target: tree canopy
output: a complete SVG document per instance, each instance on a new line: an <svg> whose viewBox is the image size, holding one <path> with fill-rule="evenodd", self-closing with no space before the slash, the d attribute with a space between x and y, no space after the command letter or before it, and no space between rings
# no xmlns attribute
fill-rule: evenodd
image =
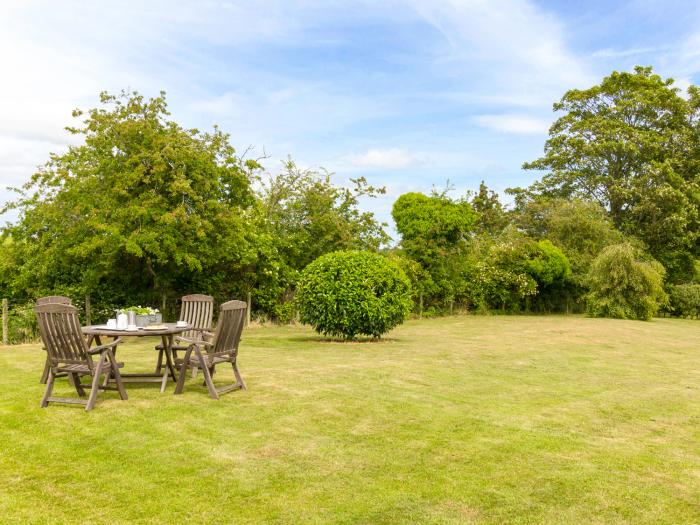
<svg viewBox="0 0 700 525"><path fill-rule="evenodd" d="M115 94L101 93L99 108L72 113L81 123L66 129L83 140L62 154L54 154L19 191L19 198L5 208L19 210L19 221L3 230L4 246L0 267L9 267L0 284L20 300L59 292L76 298L90 292L96 302L105 304L156 303L194 291L209 293L222 298L243 297L252 291L258 307L272 317L289 313L278 308L295 282L299 271L321 254L336 250L354 248L376 250L389 238L371 213L359 211L358 198L382 193L359 177L349 189L331 183L331 174L298 169L290 160L280 175L267 174L258 161L241 159L230 144L230 137L215 127L210 133L184 128L170 120L164 93L148 100L136 92Z"/></svg>
<svg viewBox="0 0 700 525"><path fill-rule="evenodd" d="M112 282L131 281L131 274L141 274L138 279L147 281L153 289L164 291L184 273L200 272L223 258L233 262L245 252L245 212L253 203L248 172L258 166L241 162L228 142L228 136L216 129L210 133L184 129L169 119L164 95L146 101L139 93L122 93L118 95L101 94L102 107L83 113L77 110L72 115L85 118L81 126L68 128L71 133L83 137L83 144L69 147L66 153L53 155L22 189L21 198L10 206L20 210L19 223L5 232L22 243L24 264L22 284L28 289L47 289L61 282L77 284L86 291L93 291L106 280Z"/></svg>
<svg viewBox="0 0 700 525"><path fill-rule="evenodd" d="M558 117L552 126L541 158L525 163L523 168L545 172L531 187L506 190L515 202L505 205L483 180L477 190L452 198L450 190L403 194L394 202L391 213L400 237L393 247L382 223L359 204L386 192L360 177L336 186L332 172L299 168L290 157L278 171L268 172L259 160L245 160L232 148L229 136L215 127L209 133L185 128L170 119L164 94L148 100L137 93L102 94L100 107L74 113L80 124L67 129L81 140L62 154L53 154L5 209L19 210L19 220L3 229L0 256L0 292L14 301L27 301L44 294L70 295L76 302L88 292L103 309L124 303L173 304L178 296L192 292L209 293L221 299L250 297L257 314L284 322L296 318L295 297L303 270L329 252L347 251L378 252L402 269L411 283L413 304L423 316L453 311L454 307L509 311L582 311L644 318L664 301L657 287L665 285L676 302L670 308L689 311L700 276L700 90L692 85L684 96L673 83L644 66L629 72L614 72L589 89L568 91L553 107ZM625 306L611 294L626 286ZM626 270L637 273L625 282L618 277ZM641 294L638 303L628 308L633 294Z"/></svg>
<svg viewBox="0 0 700 525"><path fill-rule="evenodd" d="M696 89L690 89L688 100L681 96L672 79L664 79L653 73L651 67L636 67L633 72L614 72L597 85L585 90L569 90L554 107L555 112L564 114L551 126L543 157L523 165L525 169L549 171L530 190L537 194L567 198L580 197L598 202L608 213L615 226L625 233L639 237L653 255L666 265L673 279L687 279L694 271L692 262L698 251L698 209L700 194L698 183L698 98Z"/></svg>

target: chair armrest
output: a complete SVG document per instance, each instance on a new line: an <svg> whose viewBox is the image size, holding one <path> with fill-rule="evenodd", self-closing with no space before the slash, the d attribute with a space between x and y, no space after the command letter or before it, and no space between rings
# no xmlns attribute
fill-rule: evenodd
<svg viewBox="0 0 700 525"><path fill-rule="evenodd" d="M210 339L214 337L214 333L206 329L202 328L193 328L189 331L193 331L201 333L202 338L205 340ZM178 338L182 339L181 337Z"/></svg>
<svg viewBox="0 0 700 525"><path fill-rule="evenodd" d="M198 332L201 336L201 340L209 340L213 337L212 333L203 328L192 328L186 331L191 332ZM185 342L189 344L191 343L192 339L189 339L181 335L176 335L174 339L178 342Z"/></svg>
<svg viewBox="0 0 700 525"><path fill-rule="evenodd" d="M213 346L213 343L208 341L202 340L196 340L190 339L183 337L178 337L177 340L188 344L189 345L198 345Z"/></svg>
<svg viewBox="0 0 700 525"><path fill-rule="evenodd" d="M123 340L120 338L115 339L115 340L108 344L97 346L88 350L88 354L92 355L103 352L107 350L112 349L118 345Z"/></svg>

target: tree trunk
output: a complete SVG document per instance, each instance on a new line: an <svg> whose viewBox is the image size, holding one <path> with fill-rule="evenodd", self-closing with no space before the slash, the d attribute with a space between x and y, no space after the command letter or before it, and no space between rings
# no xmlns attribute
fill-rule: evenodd
<svg viewBox="0 0 700 525"><path fill-rule="evenodd" d="M85 300L85 313L86 323L87 325L91 325L91 308L90 295L86 293Z"/></svg>
<svg viewBox="0 0 700 525"><path fill-rule="evenodd" d="M252 296L251 292L249 290L247 293L247 301L246 299L247 304L245 326L249 326L251 321Z"/></svg>

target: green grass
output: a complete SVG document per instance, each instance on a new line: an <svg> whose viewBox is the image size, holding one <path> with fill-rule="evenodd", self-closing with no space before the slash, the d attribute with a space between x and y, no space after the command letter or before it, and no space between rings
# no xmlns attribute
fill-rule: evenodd
<svg viewBox="0 0 700 525"><path fill-rule="evenodd" d="M200 381L189 380L184 395L174 397L172 384L162 396L156 385L130 386L128 402L120 402L114 392L102 394L94 411L85 413L82 407L56 404L39 409L43 386L38 383L44 357L37 344L0 348L0 523L413 523L700 523L700 323L685 320L621 321L566 317L454 317L409 322L378 343L327 343L304 327L252 328L244 333L239 363L250 390L228 394L219 402L209 399ZM118 354L129 368L146 370L156 362L151 340L123 343ZM72 394L64 378L56 389L57 395ZM233 379L228 369L217 375L219 381Z"/></svg>

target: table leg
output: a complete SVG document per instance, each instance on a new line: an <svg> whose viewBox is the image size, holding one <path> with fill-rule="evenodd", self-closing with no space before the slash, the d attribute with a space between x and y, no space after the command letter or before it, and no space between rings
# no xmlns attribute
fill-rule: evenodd
<svg viewBox="0 0 700 525"><path fill-rule="evenodd" d="M162 335L162 342L166 359L166 367L165 367L161 384L161 393L165 392L165 388L167 383L168 374L171 375L174 382L177 382L177 378L175 373L173 361L172 357L173 335Z"/></svg>

